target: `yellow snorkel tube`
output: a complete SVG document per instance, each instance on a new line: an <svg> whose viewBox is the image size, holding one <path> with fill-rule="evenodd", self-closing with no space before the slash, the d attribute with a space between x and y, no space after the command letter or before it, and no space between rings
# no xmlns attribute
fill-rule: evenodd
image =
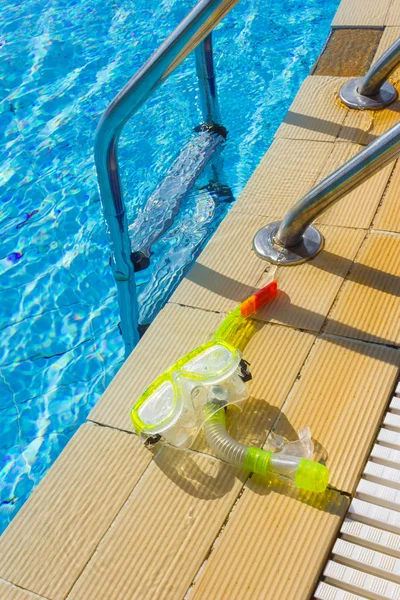
<svg viewBox="0 0 400 600"><path fill-rule="evenodd" d="M226 317L219 327L212 340L185 355L154 381L134 404L131 415L135 430L146 444L154 444L162 438L172 445L185 448L190 447L199 431L203 426L206 439L218 458L238 467L265 476L274 474L292 482L298 487L314 492L323 492L327 488L329 475L327 467L309 459L312 454L309 439L308 451L304 453L302 444L289 443L279 452L273 452L239 443L230 436L226 429L225 410L228 405L242 403L248 396L247 383L251 378L247 363L241 354L249 338L255 331L254 323L248 318L277 295L277 282L273 281L243 302ZM296 452L290 454L292 447Z"/></svg>

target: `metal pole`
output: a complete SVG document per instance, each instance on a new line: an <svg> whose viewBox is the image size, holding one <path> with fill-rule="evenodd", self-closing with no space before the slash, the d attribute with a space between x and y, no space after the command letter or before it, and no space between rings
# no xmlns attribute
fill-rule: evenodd
<svg viewBox="0 0 400 600"><path fill-rule="evenodd" d="M369 109L374 110L382 108L391 103L397 99L397 91L392 84L386 80L400 63L400 37L377 61L369 70L364 77L352 80L343 85L340 91L340 98L348 107L358 109Z"/></svg>
<svg viewBox="0 0 400 600"><path fill-rule="evenodd" d="M211 32L195 50L196 68L197 75L199 82L199 88L200 100L205 124L212 126L221 124L221 119L217 94L215 73L213 59L212 34Z"/></svg>
<svg viewBox="0 0 400 600"><path fill-rule="evenodd" d="M95 140L95 162L102 205L110 239L112 254L112 268L117 282L118 298L121 316L121 327L127 355L131 352L139 339L138 326L138 312L134 268L130 258L131 251L125 205L119 176L118 155L118 141L124 126L143 104L155 89L165 80L190 52L194 50L218 23L235 5L240 0L201 0L114 99L104 113L97 128Z"/></svg>
<svg viewBox="0 0 400 600"><path fill-rule="evenodd" d="M400 122L391 128L309 191L306 195L293 206L281 222L275 222L268 225L259 231L254 238L254 248L258 255L276 264L297 264L305 261L316 255L323 248L323 238L316 228L309 226L318 216L352 190L361 184L393 159L400 151Z"/></svg>
<svg viewBox="0 0 400 600"><path fill-rule="evenodd" d="M218 98L213 58L212 31L195 50L196 70L199 83L199 93L204 122L200 126L195 128L196 131L207 130L221 135L224 140L228 134L226 129L222 124ZM211 161L211 165L213 176L209 184L209 189L218 195L222 192L229 200L233 199L232 193L229 186L223 184L223 163L221 155L221 146L219 146L213 155Z"/></svg>

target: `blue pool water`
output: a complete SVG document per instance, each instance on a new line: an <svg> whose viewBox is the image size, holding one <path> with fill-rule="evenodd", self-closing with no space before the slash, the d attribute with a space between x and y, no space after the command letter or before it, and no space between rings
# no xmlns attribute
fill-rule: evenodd
<svg viewBox="0 0 400 600"><path fill-rule="evenodd" d="M91 409L122 363L124 351L118 328L119 319L114 282L109 267L109 247L100 208L93 158L93 138L96 125L108 102L194 4L188 0L50 0L7 0L0 7L0 56L2 68L0 79L0 237L0 400L1 422L0 451L0 528L1 532ZM298 89L321 50L339 0L243 0L216 29L214 46L223 123L230 133L223 153L225 181L237 197L261 158ZM120 155L124 188L132 216L159 183L165 170L201 120L193 57L189 57L124 130ZM186 199L173 226L154 247L155 261L138 279L142 323L151 321L229 207L225 203L216 204L205 186L209 177L207 171Z"/></svg>

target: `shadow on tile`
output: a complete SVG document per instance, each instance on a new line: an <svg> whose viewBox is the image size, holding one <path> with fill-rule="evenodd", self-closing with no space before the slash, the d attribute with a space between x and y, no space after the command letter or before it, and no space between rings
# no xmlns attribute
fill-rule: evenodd
<svg viewBox="0 0 400 600"><path fill-rule="evenodd" d="M331 122L327 120L298 113L292 111L288 111L283 122L287 124L296 126L305 129L317 132L329 134L336 137L337 127L337 123ZM361 135L365 135L365 131L359 128L342 125L337 136L338 139L353 141ZM371 141L377 136L369 135L369 141ZM343 110L347 110L344 107Z"/></svg>
<svg viewBox="0 0 400 600"><path fill-rule="evenodd" d="M304 317L319 317L323 323L328 316L292 304L289 296L283 290L279 290L277 299L259 311L254 318L259 321L269 322L276 317L278 322L284 325L293 326L294 321L304 321ZM245 285L237 285L234 299L225 293L232 288L232 279L200 264L201 279L197 277L199 270L191 280L198 284L227 298L240 302L253 293L255 289ZM357 263L357 270L349 275L347 280L367 285L366 281L374 288L396 296L400 295L399 278L388 273ZM368 352L368 348L363 341L367 332L348 325L343 330L343 324L329 318L330 325L338 324L342 328L340 335L361 341L356 350L363 354ZM348 271L353 264L351 260L332 254L329 266L324 262L320 264L316 262L310 264L318 268L334 273L343 272L343 262L345 263ZM392 340L381 338L379 344L394 345ZM398 359L393 358L393 364L398 364Z"/></svg>
<svg viewBox="0 0 400 600"><path fill-rule="evenodd" d="M197 498L212 500L223 496L231 490L237 479L241 479L244 484L248 474L244 469L230 467L226 462L216 461L217 471L213 474L206 473L201 467L198 452L210 454L210 461L213 453L205 440L202 431L201 436L196 442L194 451L180 450L166 446L169 452L173 451L173 460L168 461L162 460L155 462L168 478L187 493ZM297 433L290 424L284 414L278 408L270 406L264 401L248 398L249 410L255 410L254 419L258 418L260 412L254 409L255 405L263 404L263 413L268 414L268 418L263 425L263 434L257 431L253 438L249 437L252 432L248 431L244 435L240 435L241 427L228 426L228 433L238 441L250 445L262 446L277 419L284 425L287 439L294 440L298 438ZM272 485L275 490L277 480L279 489L292 490L292 486L286 484L281 480L273 478L261 478L266 492ZM321 460L327 461L327 452L320 443L314 440L316 455Z"/></svg>

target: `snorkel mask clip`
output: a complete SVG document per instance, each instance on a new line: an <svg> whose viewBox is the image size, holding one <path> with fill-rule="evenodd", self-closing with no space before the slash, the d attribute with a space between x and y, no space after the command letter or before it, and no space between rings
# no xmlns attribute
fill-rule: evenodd
<svg viewBox="0 0 400 600"><path fill-rule="evenodd" d="M249 369L250 364L249 363L249 362L242 358L239 365L241 370L240 378L241 378L244 383L246 383L252 380L252 375Z"/></svg>
<svg viewBox="0 0 400 600"><path fill-rule="evenodd" d="M147 447L151 447L158 443L162 438L163 437L159 434L155 434L155 435L147 437L144 442L144 445Z"/></svg>

